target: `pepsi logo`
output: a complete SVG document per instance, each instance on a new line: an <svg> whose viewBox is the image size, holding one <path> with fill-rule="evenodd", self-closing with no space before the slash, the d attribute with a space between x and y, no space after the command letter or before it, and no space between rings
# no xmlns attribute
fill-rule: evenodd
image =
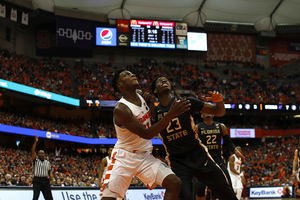
<svg viewBox="0 0 300 200"><path fill-rule="evenodd" d="M100 33L100 37L104 40L110 40L112 38L113 34L111 30L107 29L103 29Z"/></svg>

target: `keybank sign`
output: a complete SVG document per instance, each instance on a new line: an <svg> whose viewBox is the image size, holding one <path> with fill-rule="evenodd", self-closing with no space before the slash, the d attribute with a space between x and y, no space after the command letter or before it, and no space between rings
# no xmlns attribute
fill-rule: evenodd
<svg viewBox="0 0 300 200"><path fill-rule="evenodd" d="M55 101L70 105L77 106L81 105L80 104L80 100L76 99L61 95L46 91L38 89L20 84L0 79L0 87L3 88L30 95Z"/></svg>
<svg viewBox="0 0 300 200"><path fill-rule="evenodd" d="M273 187L251 187L250 190L249 197L252 198L264 198L281 197L283 194L283 186L275 186ZM291 196L293 193L293 189L290 185L289 187L291 192Z"/></svg>

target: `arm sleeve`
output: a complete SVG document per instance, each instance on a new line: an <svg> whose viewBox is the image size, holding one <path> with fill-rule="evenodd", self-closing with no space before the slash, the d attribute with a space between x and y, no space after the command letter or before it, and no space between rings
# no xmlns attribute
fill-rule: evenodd
<svg viewBox="0 0 300 200"><path fill-rule="evenodd" d="M190 110L193 111L201 111L204 105L204 102L198 99L192 97L188 97L185 99L190 100L191 105Z"/></svg>
<svg viewBox="0 0 300 200"><path fill-rule="evenodd" d="M225 146L229 148L232 152L234 152L235 146L230 139L228 135L228 134L224 136L223 137Z"/></svg>

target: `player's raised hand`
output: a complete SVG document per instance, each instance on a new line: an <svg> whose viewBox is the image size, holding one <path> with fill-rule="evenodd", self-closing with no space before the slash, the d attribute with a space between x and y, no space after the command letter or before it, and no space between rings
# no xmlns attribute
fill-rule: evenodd
<svg viewBox="0 0 300 200"><path fill-rule="evenodd" d="M220 92L215 91L213 92L209 91L209 94L213 95L211 97L207 97L204 99L211 101L215 103L220 102L224 99L223 98L222 94L218 93Z"/></svg>
<svg viewBox="0 0 300 200"><path fill-rule="evenodd" d="M39 139L37 135L35 133L35 142L38 142L38 138Z"/></svg>
<svg viewBox="0 0 300 200"><path fill-rule="evenodd" d="M179 115L189 110L191 105L189 100L184 99L180 100L176 100L175 98L175 100L171 107L169 111L173 116L174 117Z"/></svg>

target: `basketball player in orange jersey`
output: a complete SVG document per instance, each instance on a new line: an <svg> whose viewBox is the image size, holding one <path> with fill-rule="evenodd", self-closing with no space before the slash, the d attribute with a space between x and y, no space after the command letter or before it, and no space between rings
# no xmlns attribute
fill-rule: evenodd
<svg viewBox="0 0 300 200"><path fill-rule="evenodd" d="M151 153L153 147L150 139L156 135L166 127L172 118L188 110L190 105L188 100L175 101L172 105L168 113L161 121L151 127L150 110L143 98L136 92L139 85L136 76L129 71L125 70L121 70L115 73L112 83L113 87L116 92L120 92L124 95L116 105L113 112L114 118L114 123L118 139L111 156L111 163L108 167L104 181L102 185L103 191L102 200L114 200L118 197L123 198L129 186L133 176L137 177L150 189L154 189L156 185L160 185L166 189L164 196L164 200L178 200L181 185L181 181L168 166L158 159L154 158Z"/></svg>
<svg viewBox="0 0 300 200"><path fill-rule="evenodd" d="M232 184L233 189L236 194L237 199L240 200L241 198L243 187L243 181L245 181L244 175L245 174L241 173L241 167L242 163L241 158L241 154L232 154L229 158L228 164L228 168L229 174L231 178ZM236 149L240 152L242 152L240 146L237 146Z"/></svg>

